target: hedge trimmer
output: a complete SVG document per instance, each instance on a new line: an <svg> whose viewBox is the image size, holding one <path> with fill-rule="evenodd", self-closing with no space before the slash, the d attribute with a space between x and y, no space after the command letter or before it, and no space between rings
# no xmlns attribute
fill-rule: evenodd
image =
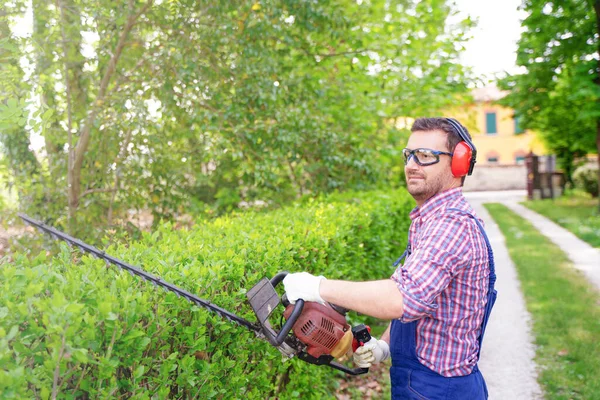
<svg viewBox="0 0 600 400"><path fill-rule="evenodd" d="M322 304L314 302L304 302L301 298L294 304L290 304L285 295L280 298L275 288L288 273L280 272L271 279L264 278L247 292L247 297L259 323L253 323L239 316L143 270L111 256L100 250L41 222L22 214L18 214L26 223L35 227L43 233L49 234L53 239L62 240L79 249L105 261L108 267L111 264L129 272L132 276L136 275L156 286L172 292L181 297L253 332L260 338L266 340L288 358L296 357L311 364L328 366L352 375L359 375L368 372L368 368L349 368L335 361L350 352L370 340L370 328L362 324L351 328L346 319L346 310L331 304ZM280 303L285 307L283 315L286 321L278 332L274 330L269 321L270 316Z"/></svg>

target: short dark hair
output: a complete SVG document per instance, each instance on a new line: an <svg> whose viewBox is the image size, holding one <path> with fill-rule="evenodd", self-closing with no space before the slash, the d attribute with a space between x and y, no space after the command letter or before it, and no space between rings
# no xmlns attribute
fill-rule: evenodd
<svg viewBox="0 0 600 400"><path fill-rule="evenodd" d="M420 131L426 131L441 130L447 134L446 145L449 152L454 152L456 145L464 140L446 118L438 117L422 117L415 120L411 128L411 132ZM470 142L472 138L465 126L461 124L460 125ZM464 183L466 176L461 177L461 187Z"/></svg>
<svg viewBox="0 0 600 400"><path fill-rule="evenodd" d="M463 140L460 135L447 120L446 118L436 117L423 117L415 120L411 128L411 132L420 131L427 131L440 130L448 134L446 144L449 151L453 152L457 144ZM461 124L464 131L470 142L472 140L471 136L466 128Z"/></svg>

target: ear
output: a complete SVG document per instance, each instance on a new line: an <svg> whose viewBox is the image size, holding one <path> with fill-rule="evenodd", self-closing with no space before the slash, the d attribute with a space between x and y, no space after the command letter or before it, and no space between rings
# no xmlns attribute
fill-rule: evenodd
<svg viewBox="0 0 600 400"><path fill-rule="evenodd" d="M469 171L471 162L472 154L472 148L465 142L463 141L458 143L453 153L452 161L451 165L452 173L454 177L462 177L467 175Z"/></svg>

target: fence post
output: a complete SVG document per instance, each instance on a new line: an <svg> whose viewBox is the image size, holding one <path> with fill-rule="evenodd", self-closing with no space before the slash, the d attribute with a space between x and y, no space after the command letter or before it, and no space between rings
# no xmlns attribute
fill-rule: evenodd
<svg viewBox="0 0 600 400"><path fill-rule="evenodd" d="M525 156L525 161L527 176L527 195L529 200L534 200L534 193L536 178L537 173L538 175L537 166L537 156L531 151Z"/></svg>

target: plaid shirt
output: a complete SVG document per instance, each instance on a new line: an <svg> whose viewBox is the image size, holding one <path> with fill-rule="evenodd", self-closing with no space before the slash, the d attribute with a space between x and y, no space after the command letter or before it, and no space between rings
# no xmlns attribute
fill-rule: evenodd
<svg viewBox="0 0 600 400"><path fill-rule="evenodd" d="M409 230L410 251L403 265L399 265L391 279L395 281L404 296L404 312L400 320L405 323L417 320L416 337L416 354L422 364L446 377L463 376L470 373L477 362L478 341L486 304L490 271L485 239L474 220L470 217L450 208L454 208L473 214L473 210L463 196L461 188L456 188L438 194L426 201L423 205L412 210L410 216L412 223Z"/></svg>

